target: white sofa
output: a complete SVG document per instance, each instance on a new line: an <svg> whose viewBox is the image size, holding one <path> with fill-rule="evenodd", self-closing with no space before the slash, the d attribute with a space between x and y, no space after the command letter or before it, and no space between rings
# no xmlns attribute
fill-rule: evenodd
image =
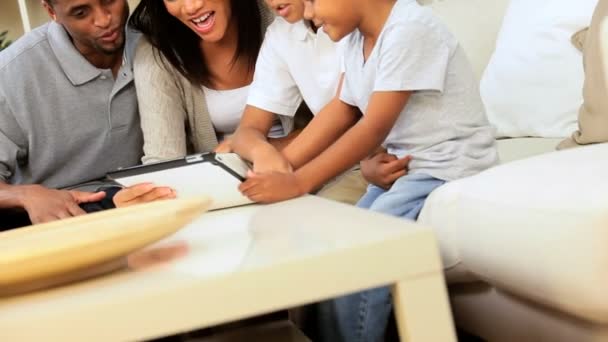
<svg viewBox="0 0 608 342"><path fill-rule="evenodd" d="M560 139L518 138L498 141L501 165L473 177L452 182L434 192L428 200L418 222L434 227L441 247L455 321L458 328L490 341L608 341L608 291L603 290L608 281L608 144L604 144L558 152L553 152ZM424 4L430 5L459 38L480 78L492 53L508 0L419 0Z"/></svg>

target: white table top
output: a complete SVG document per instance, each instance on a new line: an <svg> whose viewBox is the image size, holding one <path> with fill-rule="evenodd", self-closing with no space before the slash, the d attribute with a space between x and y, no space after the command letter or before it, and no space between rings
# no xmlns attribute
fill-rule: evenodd
<svg viewBox="0 0 608 342"><path fill-rule="evenodd" d="M431 231L411 222L374 213L312 196L297 199L268 206L254 205L206 213L160 245L176 241L187 241L190 250L186 256L166 264L136 271L124 271L67 286L20 296L0 299L0 341L42 340L81 341L135 340L158 337L209 326L316 301L433 272L442 272L435 240Z"/></svg>

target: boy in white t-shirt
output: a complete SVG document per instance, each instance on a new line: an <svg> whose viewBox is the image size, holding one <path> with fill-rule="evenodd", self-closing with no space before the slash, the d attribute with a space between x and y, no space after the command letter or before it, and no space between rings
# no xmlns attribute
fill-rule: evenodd
<svg viewBox="0 0 608 342"><path fill-rule="evenodd" d="M388 190L372 185L359 203L360 207L405 218L416 219L428 194L445 182L475 174L496 164L498 160L493 131L487 121L475 77L463 50L449 30L434 17L430 9L422 7L414 0L306 0L307 10L315 21L335 42L344 39L344 75L339 95L315 117L298 137L282 151L295 172L250 173L240 188L244 194L258 202L273 202L299 196L311 191L368 156L382 145L391 154L401 157L411 155L408 174L397 179ZM340 341L382 341L391 308L390 292L387 287L355 294L322 304L319 324L321 336L314 340Z"/></svg>
<svg viewBox="0 0 608 342"><path fill-rule="evenodd" d="M267 4L278 16L268 28L257 60L253 83L250 87L246 109L231 143L232 150L253 163L255 172L276 171L291 171L290 165L277 149L268 143L266 138L275 118L275 114L293 117L303 100L314 116L335 96L341 73L342 54L338 45L329 38L322 29L317 30L313 23L304 19L304 0L266 0ZM331 198L330 192L338 193L337 197L346 202L355 203L365 191L366 184L357 170L329 189L325 189Z"/></svg>

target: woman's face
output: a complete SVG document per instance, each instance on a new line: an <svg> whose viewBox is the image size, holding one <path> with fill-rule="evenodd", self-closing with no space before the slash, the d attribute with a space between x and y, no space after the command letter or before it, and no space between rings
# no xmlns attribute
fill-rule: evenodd
<svg viewBox="0 0 608 342"><path fill-rule="evenodd" d="M224 37L229 25L232 15L230 0L164 0L165 7L169 13L191 29L206 42L211 43L221 41ZM179 37L174 38L179 39Z"/></svg>

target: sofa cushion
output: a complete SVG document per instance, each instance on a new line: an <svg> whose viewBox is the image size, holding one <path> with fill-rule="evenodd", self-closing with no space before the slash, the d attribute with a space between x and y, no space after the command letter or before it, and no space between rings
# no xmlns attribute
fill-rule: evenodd
<svg viewBox="0 0 608 342"><path fill-rule="evenodd" d="M560 144L560 148L564 148L601 142L608 142L608 85L606 77L608 75L605 63L604 64L606 54L602 50L608 47L608 46L602 46L603 37L606 37L604 26L608 15L608 0L600 0L596 9L590 26L585 35L584 42L581 42L582 33L577 35L572 39L576 43L582 43L583 47L585 78L583 89L584 104L580 108L578 115L578 121L579 129L568 139Z"/></svg>
<svg viewBox="0 0 608 342"><path fill-rule="evenodd" d="M501 164L538 155L541 154L555 151L557 146L560 142L561 139L557 138L509 138L507 139L500 139L497 141L497 145L500 161Z"/></svg>
<svg viewBox="0 0 608 342"><path fill-rule="evenodd" d="M494 50L497 37L509 0L494 0L490 1L482 0L451 0L447 1L441 0L418 0L418 2L424 5L430 5L434 12L449 28L455 35L464 49L472 65L474 72L479 80L481 76ZM472 7L478 13L483 13L483 15L470 15Z"/></svg>
<svg viewBox="0 0 608 342"><path fill-rule="evenodd" d="M608 171L608 144L599 144L574 149L549 153L500 165L474 176L449 183L433 192L429 197L418 221L436 229L446 269L460 268L497 287L590 319L608 321L608 294L602 286L608 282Z"/></svg>
<svg viewBox="0 0 608 342"><path fill-rule="evenodd" d="M582 101L583 70L580 52L570 42L571 35L589 25L597 0L534 0L511 0L497 42L495 51L481 81L481 94L487 109L488 117L491 123L496 126L498 137L522 137L526 136L564 138L570 135L576 128L576 115Z"/></svg>

